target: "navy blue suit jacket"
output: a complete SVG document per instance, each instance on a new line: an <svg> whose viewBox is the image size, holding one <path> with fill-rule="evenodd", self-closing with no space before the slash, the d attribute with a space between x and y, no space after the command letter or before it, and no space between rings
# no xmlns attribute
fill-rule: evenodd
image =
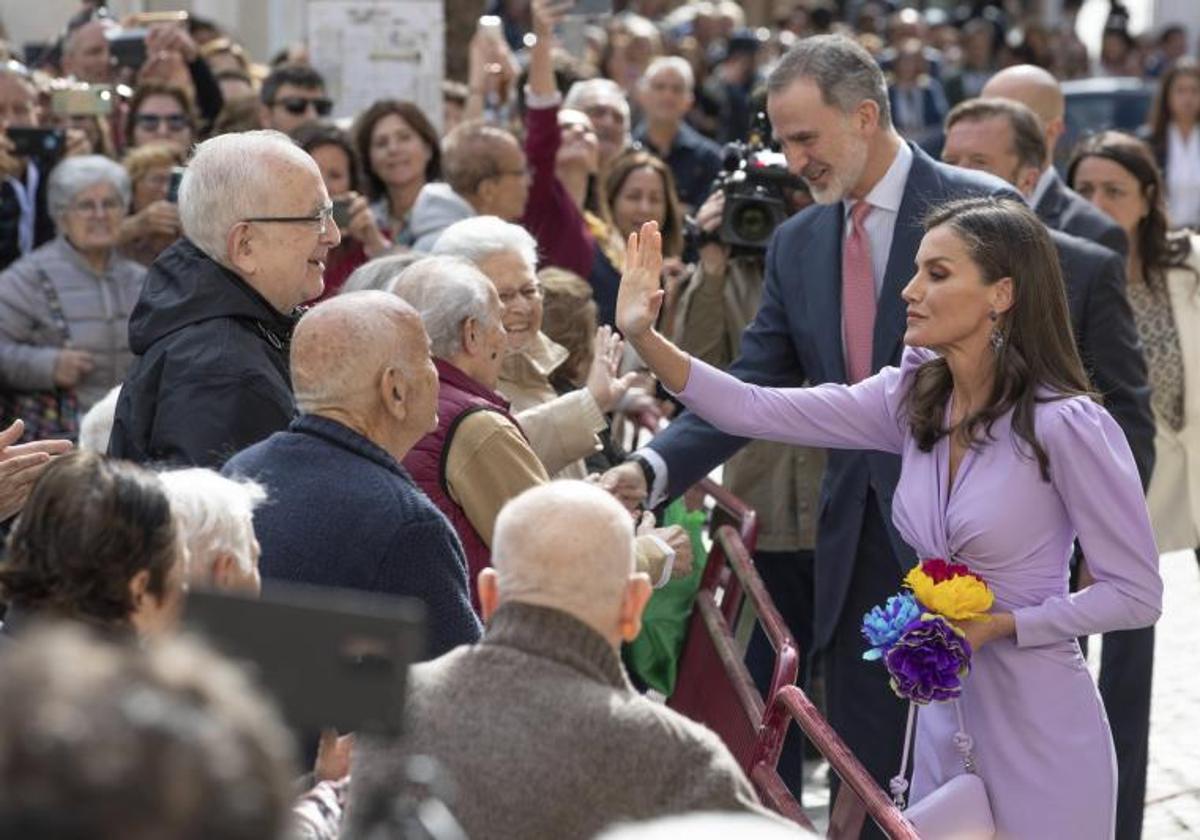
<svg viewBox="0 0 1200 840"><path fill-rule="evenodd" d="M1148 485L1155 459L1155 425L1151 408L1148 372L1132 311L1125 293L1125 259L1108 248L1052 229L1050 234L1059 256L1070 316L1078 349L1094 389L1102 395L1105 406L1124 432L1136 462L1144 486Z"/></svg>
<svg viewBox="0 0 1200 840"><path fill-rule="evenodd" d="M841 286L843 203L811 206L781 225L772 238L766 257L766 272L761 308L743 335L740 355L729 371L745 381L778 387L846 381L842 335ZM816 548L815 646L820 648L829 642L849 589L869 490L873 496L901 569L913 565L917 559L892 526L891 503L900 468L900 457L875 451L830 450L822 486ZM906 324L906 306L899 294L914 274L916 252L923 235L922 218L933 207L947 200L985 194L1016 196L1009 186L993 176L941 164L910 143L914 157L899 212L877 311L874 334L873 371L899 363ZM649 446L667 462L670 496L678 495L741 448L748 440L720 432L688 411L652 440Z"/></svg>

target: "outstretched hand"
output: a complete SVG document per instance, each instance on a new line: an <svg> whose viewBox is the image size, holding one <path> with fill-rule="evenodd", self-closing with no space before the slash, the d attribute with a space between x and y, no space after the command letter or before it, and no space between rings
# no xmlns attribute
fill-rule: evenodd
<svg viewBox="0 0 1200 840"><path fill-rule="evenodd" d="M619 375L619 368L622 360L624 344L619 335L606 325L598 328L595 337L593 362L590 368L586 386L594 398L601 413L606 414L614 410L626 393L637 375L637 371L631 371L623 376Z"/></svg>
<svg viewBox="0 0 1200 840"><path fill-rule="evenodd" d="M652 330L662 306L664 294L660 284L663 263L662 238L656 223L651 221L643 224L641 231L630 234L626 249L624 269L619 289L616 310L616 324L627 340L634 341Z"/></svg>

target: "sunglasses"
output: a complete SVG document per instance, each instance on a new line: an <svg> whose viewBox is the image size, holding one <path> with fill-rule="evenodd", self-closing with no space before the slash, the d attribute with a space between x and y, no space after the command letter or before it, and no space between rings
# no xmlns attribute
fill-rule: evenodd
<svg viewBox="0 0 1200 840"><path fill-rule="evenodd" d="M314 109L317 115L321 117L329 116L332 110L333 104L332 100L328 98L285 97L274 101L273 106L281 106L289 113L296 116L304 114L310 106Z"/></svg>
<svg viewBox="0 0 1200 840"><path fill-rule="evenodd" d="M191 127L191 123L187 116L183 114L160 115L154 114L140 114L135 117L137 126L148 131L157 131L164 122L169 131L174 132L185 130Z"/></svg>

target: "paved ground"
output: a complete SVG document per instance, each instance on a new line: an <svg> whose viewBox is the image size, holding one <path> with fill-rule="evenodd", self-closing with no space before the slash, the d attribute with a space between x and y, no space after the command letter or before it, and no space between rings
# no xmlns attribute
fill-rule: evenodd
<svg viewBox="0 0 1200 840"><path fill-rule="evenodd" d="M1150 756L1144 836L1145 840L1173 840L1177 838L1200 838L1200 631L1200 573L1193 553L1178 553L1162 557L1161 568L1165 583L1164 614L1157 628Z"/></svg>

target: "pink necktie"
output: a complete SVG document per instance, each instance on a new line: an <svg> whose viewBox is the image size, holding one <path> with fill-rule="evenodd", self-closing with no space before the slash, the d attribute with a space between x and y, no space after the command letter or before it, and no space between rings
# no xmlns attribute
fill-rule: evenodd
<svg viewBox="0 0 1200 840"><path fill-rule="evenodd" d="M873 332L876 309L876 297L869 238L863 223L872 207L867 202L860 200L853 206L850 216L851 230L844 244L842 274L842 301L846 364L848 379L851 385L870 376L872 365Z"/></svg>

